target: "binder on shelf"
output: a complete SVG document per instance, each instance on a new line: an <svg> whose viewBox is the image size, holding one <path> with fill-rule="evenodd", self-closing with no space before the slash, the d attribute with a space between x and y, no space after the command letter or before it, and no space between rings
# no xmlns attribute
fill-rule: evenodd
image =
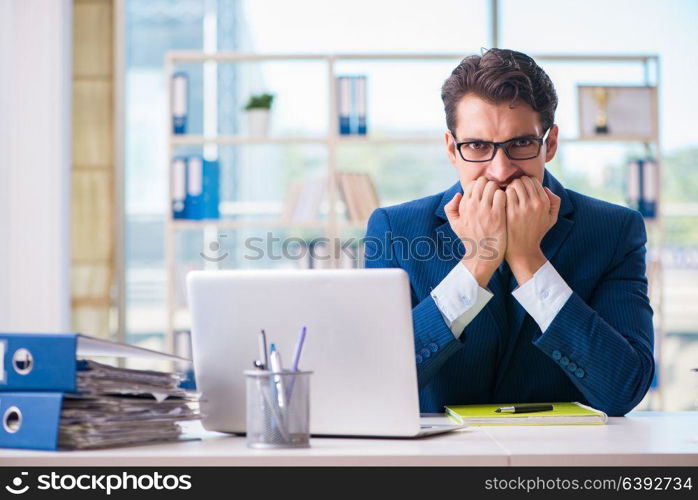
<svg viewBox="0 0 698 500"><path fill-rule="evenodd" d="M366 121L366 76L362 75L346 75L337 77L337 86L339 129L340 135L365 135L367 130Z"/></svg>
<svg viewBox="0 0 698 500"><path fill-rule="evenodd" d="M351 79L347 76L337 76L337 84L339 127L339 135L347 135L351 134L350 122L351 108Z"/></svg>
<svg viewBox="0 0 698 500"><path fill-rule="evenodd" d="M354 78L355 88L355 105L357 124L356 133L360 135L366 135L367 131L366 122L366 109L367 105L366 100L366 76L358 76Z"/></svg>
<svg viewBox="0 0 698 500"><path fill-rule="evenodd" d="M186 179L186 186L185 209L186 218L192 220L201 220L203 217L203 169L203 159L198 156L190 156L187 158Z"/></svg>
<svg viewBox="0 0 698 500"><path fill-rule="evenodd" d="M173 74L171 83L172 87L171 91L172 129L174 134L185 134L187 130L188 100L188 91L189 83L187 74L183 72L177 72Z"/></svg>
<svg viewBox="0 0 698 500"><path fill-rule="evenodd" d="M628 166L627 175L627 198L629 206L637 210L647 219L652 219L656 218L657 212L657 201L659 185L657 162L651 158L642 158L631 161Z"/></svg>
<svg viewBox="0 0 698 500"><path fill-rule="evenodd" d="M171 167L171 171L172 215L174 219L185 219L186 217L185 207L186 191L186 158L178 156L173 159Z"/></svg>
<svg viewBox="0 0 698 500"><path fill-rule="evenodd" d="M220 168L218 160L203 160L203 176L202 211L202 219L220 219L220 214L219 206L220 202Z"/></svg>

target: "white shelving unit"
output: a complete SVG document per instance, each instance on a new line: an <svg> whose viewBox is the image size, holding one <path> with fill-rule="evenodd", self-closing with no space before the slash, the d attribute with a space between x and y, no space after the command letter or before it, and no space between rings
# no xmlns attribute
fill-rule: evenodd
<svg viewBox="0 0 698 500"><path fill-rule="evenodd" d="M342 54L259 54L231 52L170 51L165 56L165 74L168 86L177 65L196 63L212 66L219 63L315 61L325 63L329 103L328 127L324 136L254 137L209 134L191 135L177 135L172 133L169 107L167 116L169 159L174 156L176 148L180 146L239 146L261 144L278 145L307 144L324 146L327 151L328 211L326 220L306 223L289 223L271 220L174 220L169 210L165 230L165 259L167 275L167 344L174 349L176 265L175 252L176 234L181 231L192 230L216 231L220 229L253 229L257 228L298 229L319 229L330 239L337 237L340 230L352 227L342 220L338 211L337 169L337 149L345 144L365 144L378 145L393 144L430 145L443 143L443 135L379 137L371 136L343 136L339 134L336 89L336 64L343 61L392 62L419 61L453 61L454 67L465 55L461 53L413 53L391 54L350 53ZM531 55L537 62L634 63L642 65L644 70L644 85L655 85L659 95L660 81L659 56L650 54L644 55L544 55ZM663 335L661 261L648 262L648 274L652 286L650 292L655 313L656 352L661 366L661 342ZM560 143L640 143L656 157L661 180L661 146L659 138L659 124L655 113L655 137L601 137L590 139L560 138ZM654 221L646 221L648 232L654 242L653 249L661 248L663 231L660 213ZM654 83L650 76L654 64ZM656 391L661 406L661 391ZM647 252L656 256L659 252Z"/></svg>

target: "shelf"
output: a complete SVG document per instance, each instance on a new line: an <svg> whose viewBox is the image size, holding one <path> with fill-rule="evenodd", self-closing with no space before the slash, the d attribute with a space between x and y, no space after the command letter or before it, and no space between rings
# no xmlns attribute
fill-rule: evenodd
<svg viewBox="0 0 698 500"><path fill-rule="evenodd" d="M275 60L280 61L290 61L367 60L390 60L394 61L407 60L462 60L464 56L469 55L462 52L448 53L444 52L432 53L423 52L385 53L342 53L328 54L306 53L269 53L265 54L233 52L224 51L208 53L197 51L178 50L168 52L165 57L169 63L185 63L209 61L224 62L255 61ZM632 62L645 63L651 60L656 61L660 58L658 54L635 55L631 54L624 55L594 54L529 54L535 60L578 62Z"/></svg>
<svg viewBox="0 0 698 500"><path fill-rule="evenodd" d="M316 229L326 229L328 222L319 221L297 222L285 222L277 219L267 220L237 220L215 219L190 220L182 219L170 219L171 227L176 230L199 230L205 227L209 227L213 226L225 229L254 229L277 228L288 228L301 229L305 228Z"/></svg>
<svg viewBox="0 0 698 500"><path fill-rule="evenodd" d="M171 135L171 141L174 146L201 145L209 144L228 145L263 144L326 144L333 142L341 144L444 144L444 137L439 132L433 135L372 137L368 136L343 136L339 135L332 137L325 136L321 137L260 137L226 136L206 137L198 135ZM601 142L612 143L626 143L630 142L643 143L656 143L658 138L648 137L598 137L594 138L559 138L559 143L597 143Z"/></svg>
<svg viewBox="0 0 698 500"><path fill-rule="evenodd" d="M563 138L561 137L558 139L560 143L596 143L600 142L617 143L637 142L638 143L653 143L658 142L658 138L654 137L609 137L597 136L599 137L571 138Z"/></svg>
<svg viewBox="0 0 698 500"><path fill-rule="evenodd" d="M171 135L171 141L174 146L197 145L212 144L227 145L260 144L326 144L329 140L325 137L262 137L228 136L205 137L200 135Z"/></svg>

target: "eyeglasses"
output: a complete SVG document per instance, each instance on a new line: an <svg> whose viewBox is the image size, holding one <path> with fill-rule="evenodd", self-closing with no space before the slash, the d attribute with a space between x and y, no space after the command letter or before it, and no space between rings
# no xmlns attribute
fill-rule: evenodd
<svg viewBox="0 0 698 500"><path fill-rule="evenodd" d="M537 157L539 154L543 143L547 138L550 128L548 128L542 137L518 137L502 142L480 141L474 141L456 142L456 148L464 161L471 162L484 162L491 161L496 155L497 149L501 147L508 158L512 160L528 160ZM455 135L451 132L455 142Z"/></svg>

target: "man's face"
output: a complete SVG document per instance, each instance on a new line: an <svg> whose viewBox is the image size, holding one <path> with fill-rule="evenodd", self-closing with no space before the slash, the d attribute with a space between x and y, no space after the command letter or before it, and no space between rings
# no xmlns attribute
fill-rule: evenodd
<svg viewBox="0 0 698 500"><path fill-rule="evenodd" d="M501 142L517 137L525 136L542 137L545 132L542 128L538 114L526 103L519 100L513 108L509 108L509 102L498 104L492 104L472 94L466 94L459 103L456 109L456 120L455 141L460 142L478 140ZM446 142L449 159L456 169L462 185L483 176L488 180L494 181L503 189L513 180L522 176L535 177L539 182L543 182L545 163L553 159L556 152L558 127L554 124L537 157L527 160L512 160L508 158L501 147L497 149L496 156L489 162L466 162L456 150L454 139L449 132L445 133Z"/></svg>

